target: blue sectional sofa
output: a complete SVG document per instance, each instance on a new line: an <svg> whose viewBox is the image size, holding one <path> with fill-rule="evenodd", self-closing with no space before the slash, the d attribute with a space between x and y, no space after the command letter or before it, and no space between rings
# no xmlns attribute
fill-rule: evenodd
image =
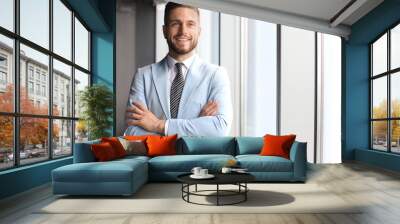
<svg viewBox="0 0 400 224"><path fill-rule="evenodd" d="M246 169L256 177L256 181L265 182L285 181L290 182L304 182L306 178L306 143L295 142L292 146L289 159L273 156L259 156L263 143L263 137L182 137L177 142L177 155L152 157L140 156L128 156L121 159L105 162L96 162L89 145L99 142L95 141L75 144L74 163L56 169L52 171L53 194L84 195L132 195L146 182L175 181L178 175L189 172L194 167L199 166L208 169L212 172L217 172L231 159L236 160L241 167Z"/></svg>

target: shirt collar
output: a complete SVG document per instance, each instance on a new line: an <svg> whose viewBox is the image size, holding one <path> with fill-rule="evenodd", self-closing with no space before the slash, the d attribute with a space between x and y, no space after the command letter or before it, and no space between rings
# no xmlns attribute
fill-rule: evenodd
<svg viewBox="0 0 400 224"><path fill-rule="evenodd" d="M192 56L181 62L182 63L183 63L186 69L189 69L194 60L196 56L196 54L193 54ZM168 66L171 70L172 69L176 66L175 65L178 61L174 59L174 58L169 55L167 55L167 60Z"/></svg>

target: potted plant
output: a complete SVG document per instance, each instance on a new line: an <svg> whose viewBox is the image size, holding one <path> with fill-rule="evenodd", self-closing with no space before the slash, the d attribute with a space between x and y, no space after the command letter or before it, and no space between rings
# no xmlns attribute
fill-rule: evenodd
<svg viewBox="0 0 400 224"><path fill-rule="evenodd" d="M79 105L82 110L81 119L84 120L79 122L81 129L81 125L87 127L88 137L89 140L97 139L103 137L110 136L108 129L110 129L112 122L113 94L108 87L102 84L96 84L87 87L82 91L80 92Z"/></svg>

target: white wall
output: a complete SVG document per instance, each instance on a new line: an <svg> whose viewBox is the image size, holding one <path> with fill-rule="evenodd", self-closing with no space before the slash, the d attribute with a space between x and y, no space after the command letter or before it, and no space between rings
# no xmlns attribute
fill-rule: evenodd
<svg viewBox="0 0 400 224"><path fill-rule="evenodd" d="M151 1L139 1L117 0L116 19L117 26L116 37L116 100L116 135L122 135L126 128L125 118L125 114L130 87L132 80L137 68L154 62L155 46L154 47L155 39L155 12Z"/></svg>

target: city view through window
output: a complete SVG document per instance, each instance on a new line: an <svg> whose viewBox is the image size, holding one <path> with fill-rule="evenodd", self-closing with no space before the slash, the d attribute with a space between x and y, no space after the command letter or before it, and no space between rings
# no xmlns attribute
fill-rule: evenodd
<svg viewBox="0 0 400 224"><path fill-rule="evenodd" d="M0 160L0 170L71 155L74 141L83 141L87 139L87 131L84 122L78 120L80 115L79 94L90 82L90 43L89 39L90 33L69 7L59 0L52 0L50 5L48 0L21 0L19 9L20 19L19 29L15 29L14 20L14 0L1 0L0 5ZM43 12L51 10L53 17L49 19L49 13L34 13L39 11ZM15 30L21 30L17 34ZM51 28L49 24L54 24Z"/></svg>
<svg viewBox="0 0 400 224"><path fill-rule="evenodd" d="M371 122L372 135L371 139L372 143L372 148L377 150L400 153L400 25L398 25L388 31L371 44L370 51L371 49L371 103L372 107Z"/></svg>

